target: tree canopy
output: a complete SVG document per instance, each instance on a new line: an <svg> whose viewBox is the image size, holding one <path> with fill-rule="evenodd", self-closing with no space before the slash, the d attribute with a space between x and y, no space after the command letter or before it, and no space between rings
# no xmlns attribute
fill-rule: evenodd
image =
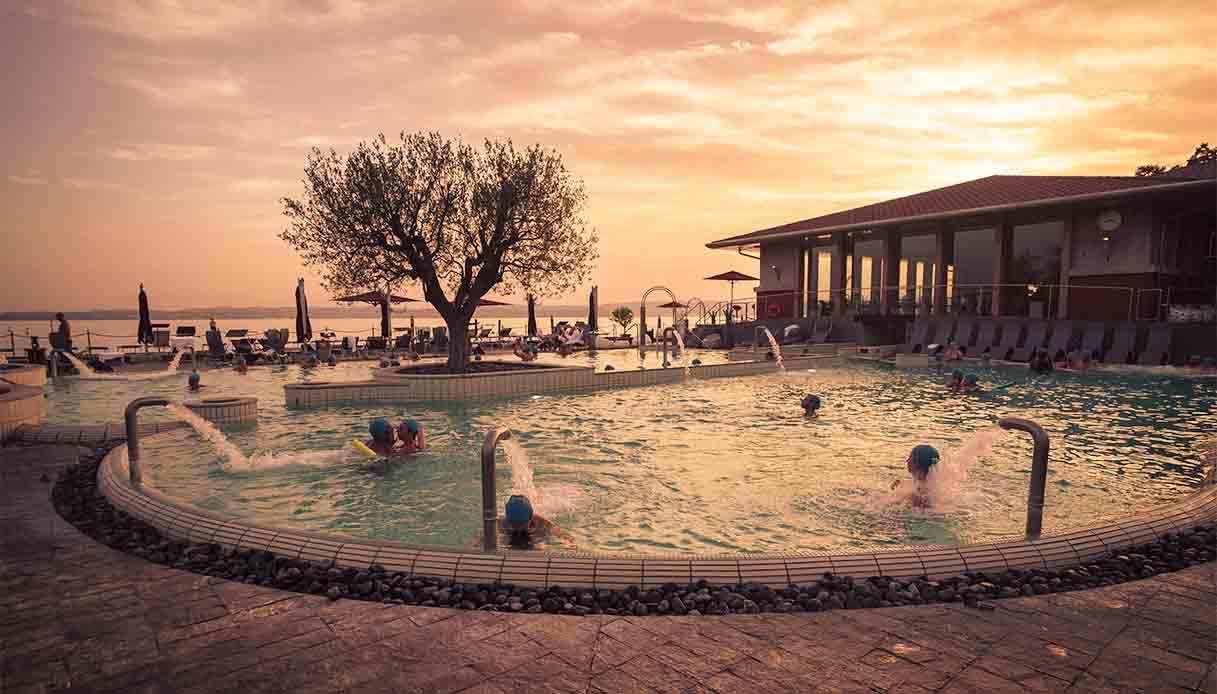
<svg viewBox="0 0 1217 694"><path fill-rule="evenodd" d="M298 251L306 264L319 269L325 286L336 293L418 282L426 299L446 321L450 331L449 368L463 372L467 355L467 325L483 296L493 289L508 293L524 288L538 295L567 293L585 281L595 263L597 235L581 218L586 196L582 182L567 171L558 152L535 145L518 150L510 140L487 140L478 148L434 133L403 133L392 143L382 134L358 145L348 154L312 149L305 168L301 197L281 199L290 225L280 236Z"/></svg>
<svg viewBox="0 0 1217 694"><path fill-rule="evenodd" d="M1187 166L1217 162L1217 151L1210 147L1207 142L1202 142L1184 164L1168 167L1158 164L1147 164L1139 166L1135 172L1135 176L1157 176Z"/></svg>

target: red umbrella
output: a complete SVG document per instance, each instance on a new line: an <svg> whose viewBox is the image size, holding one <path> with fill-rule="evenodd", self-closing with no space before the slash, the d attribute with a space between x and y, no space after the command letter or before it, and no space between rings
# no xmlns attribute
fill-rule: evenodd
<svg viewBox="0 0 1217 694"><path fill-rule="evenodd" d="M731 315L734 309L734 303L733 299L734 293L734 283L738 281L758 281L758 278L754 277L735 271L730 271L704 278L708 280L728 281L730 284L730 299L728 311L728 316Z"/></svg>

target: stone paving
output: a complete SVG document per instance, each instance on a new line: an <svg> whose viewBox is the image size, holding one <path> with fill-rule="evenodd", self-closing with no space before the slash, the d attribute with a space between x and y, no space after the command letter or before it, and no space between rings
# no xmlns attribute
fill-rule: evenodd
<svg viewBox="0 0 1217 694"><path fill-rule="evenodd" d="M340 601L224 581L155 565L96 544L59 518L49 503L50 480L78 454L74 445L0 448L0 692L91 691L156 692L566 692L967 692L1217 692L1217 563L1099 590L994 602L992 611L942 605L808 614L683 618L570 617L473 612Z"/></svg>

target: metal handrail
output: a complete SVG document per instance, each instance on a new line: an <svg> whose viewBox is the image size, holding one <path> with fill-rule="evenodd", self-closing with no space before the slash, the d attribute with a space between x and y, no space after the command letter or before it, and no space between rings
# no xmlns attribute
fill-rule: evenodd
<svg viewBox="0 0 1217 694"><path fill-rule="evenodd" d="M481 458L482 476L483 545L484 551L493 551L497 550L498 528L498 517L496 505L496 485L495 478L496 468L495 451L500 440L512 438L511 431L505 427L497 427L487 431L483 442Z"/></svg>
<svg viewBox="0 0 1217 694"><path fill-rule="evenodd" d="M139 464L139 438L137 418L139 409L150 406L166 406L170 404L169 400L159 397L142 397L130 402L125 411L125 424L128 454L129 479L132 485L137 487L142 481L142 476Z"/></svg>
<svg viewBox="0 0 1217 694"><path fill-rule="evenodd" d="M1002 429L1023 431L1031 435L1034 445L1031 477L1029 485L1028 504L1026 527L1026 540L1035 541L1041 534L1049 451L1049 438L1043 428L1028 419L1012 418L1000 418L997 423Z"/></svg>

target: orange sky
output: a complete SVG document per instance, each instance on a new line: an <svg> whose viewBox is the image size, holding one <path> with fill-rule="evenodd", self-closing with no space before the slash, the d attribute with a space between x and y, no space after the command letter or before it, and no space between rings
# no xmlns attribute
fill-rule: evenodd
<svg viewBox="0 0 1217 694"><path fill-rule="evenodd" d="M1129 174L1141 162L1179 163L1202 141L1216 142L1217 13L1205 2L798 3L754 7L739 1L695 2L678 11L652 0L485 3L363 2L356 0L215 0L203 2L71 0L67 2L5 2L0 10L0 135L4 159L0 166L0 310L132 307L138 281L146 282L157 306L290 305L300 263L277 235L284 225L278 197L297 194L308 146L345 147L377 131L436 129L471 140L498 135L557 147L588 187L587 219L601 232L600 259L594 278L605 300L635 299L652 284L667 284L683 297L724 295L726 289L699 277L732 268L755 273L757 262L702 246L716 238L994 173ZM311 301L322 304L325 293L310 279Z"/></svg>

